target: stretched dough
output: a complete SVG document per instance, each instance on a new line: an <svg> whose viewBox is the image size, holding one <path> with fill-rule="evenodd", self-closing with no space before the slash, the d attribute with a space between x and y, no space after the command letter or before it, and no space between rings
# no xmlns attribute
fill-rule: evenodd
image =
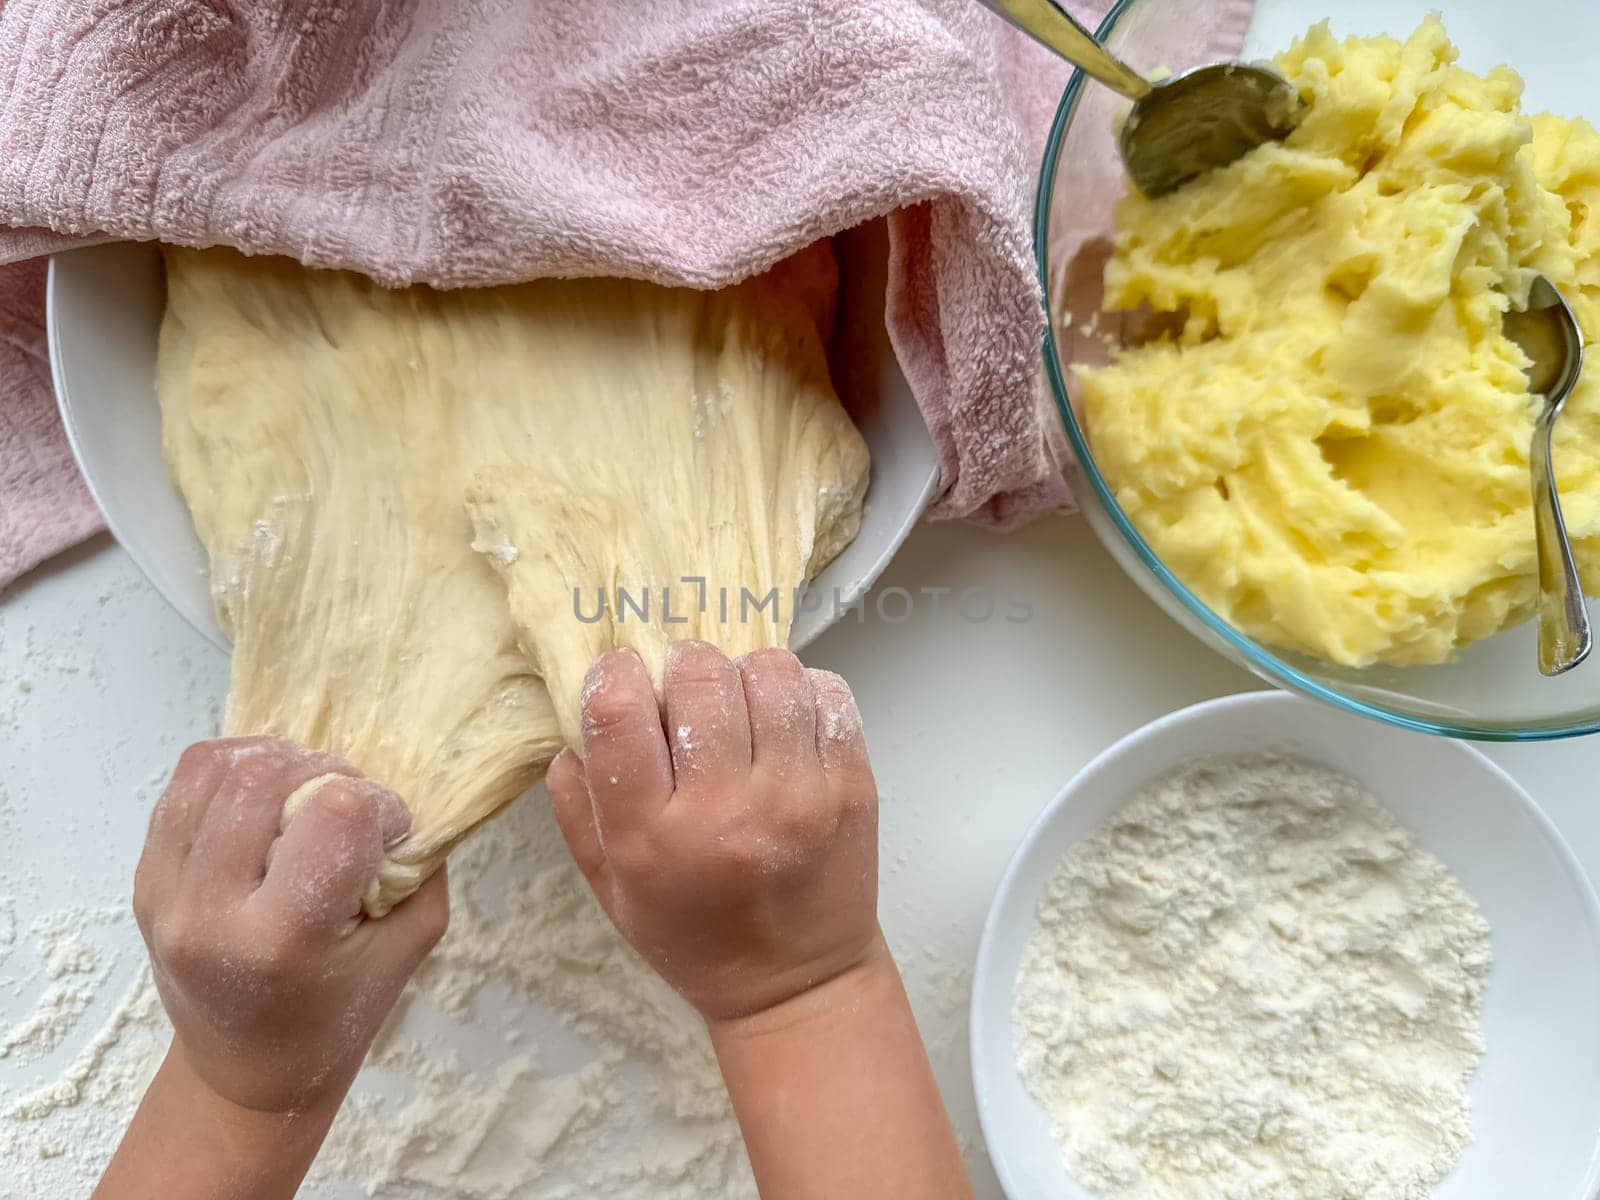
<svg viewBox="0 0 1600 1200"><path fill-rule="evenodd" d="M563 741L577 740L578 681L596 653L630 644L658 671L668 639L705 636L736 652L785 641L796 589L855 536L867 477L867 450L829 386L824 350L837 276L830 251L817 246L764 276L716 293L616 280L553 281L473 291L386 290L359 276L222 251L167 250L168 306L161 333L158 380L167 458L209 555L218 619L235 644L226 731L279 734L345 756L408 800L413 831L391 851L366 907L377 916L414 890L467 832L537 781ZM737 611L741 592L762 598L775 588L781 605ZM716 611L717 588L732 593L733 620ZM694 576L704 577L711 604L696 610ZM591 622L598 589L611 597L607 616ZM654 589L647 619L637 601ZM675 596L663 614L661 588Z"/></svg>
<svg viewBox="0 0 1600 1200"><path fill-rule="evenodd" d="M659 682L668 640L699 637L735 655L787 642L799 587L857 534L868 468L866 448L832 392L820 329L829 326L835 278L831 256L815 255L783 265L753 285L711 294L614 281L542 289L531 300L537 325L561 329L561 335L535 351L539 366L560 381L583 415L542 414L533 436L505 462L477 469L465 494L478 546L506 580L511 614L530 659L550 687L564 740L578 746L581 677L598 653L617 646L636 649Z"/></svg>

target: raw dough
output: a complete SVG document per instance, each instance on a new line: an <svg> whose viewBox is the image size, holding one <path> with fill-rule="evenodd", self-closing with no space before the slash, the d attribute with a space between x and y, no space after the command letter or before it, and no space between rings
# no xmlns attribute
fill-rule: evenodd
<svg viewBox="0 0 1600 1200"><path fill-rule="evenodd" d="M412 833L392 850L366 907L377 916L414 890L468 831L538 780L564 738L576 738L577 684L593 655L618 644L638 647L657 672L667 639L705 635L735 651L785 642L792 603L749 613L748 623L662 623L660 587L678 586L671 616L687 615L680 576L704 576L711 590L791 593L855 535L868 473L866 448L829 386L824 350L837 269L822 245L752 281L714 294L619 280L548 281L479 291L385 290L362 277L225 251L167 250L168 308L161 335L158 381L168 459L210 556L217 617L235 645L226 732L275 733L346 757L405 797L413 812ZM649 617L591 622L596 588L656 589Z"/></svg>
<svg viewBox="0 0 1600 1200"><path fill-rule="evenodd" d="M704 638L734 655L787 642L799 584L815 576L857 533L868 467L865 446L833 395L820 330L832 324L833 264L814 260L780 267L761 289L705 293L610 281L548 288L529 299L536 323L562 332L533 353L545 371L580 391L583 420L565 423L542 413L504 461L475 470L466 496L478 547L505 578L512 615L530 659L550 687L565 740L579 745L579 691L586 667L606 648L633 647L660 680L666 643L675 638ZM637 366L616 365L633 352Z"/></svg>

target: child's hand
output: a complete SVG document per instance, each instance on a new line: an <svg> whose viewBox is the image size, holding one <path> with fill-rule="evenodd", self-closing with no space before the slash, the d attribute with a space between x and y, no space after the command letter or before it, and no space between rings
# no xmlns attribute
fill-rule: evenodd
<svg viewBox="0 0 1600 1200"><path fill-rule="evenodd" d="M274 738L235 738L199 743L186 751L155 810L135 882L134 909L151 956L155 979L175 1031L173 1052L219 1098L257 1112L290 1112L342 1099L373 1038L416 966L442 936L449 918L443 871L381 921L362 919L360 905L388 844L409 830L409 812L398 798L342 760ZM284 827L284 803L296 789L322 776L332 776L312 793Z"/></svg>
<svg viewBox="0 0 1600 1200"><path fill-rule="evenodd" d="M645 666L631 650L609 653L594 663L584 684L584 758L565 750L552 764L547 781L554 809L571 851L612 921L643 957L711 1022L759 1013L887 954L877 923L876 792L855 704L845 681L827 671L807 670L786 649L761 650L734 663L708 643L678 642L670 646L665 673L665 727Z"/></svg>
<svg viewBox="0 0 1600 1200"><path fill-rule="evenodd" d="M650 964L705 1016L762 1196L780 1200L828 1200L841 1196L872 1196L881 1200L969 1200L972 1192L897 970L883 940L876 917L876 792L853 697L841 678L805 668L786 650L764 650L733 663L708 644L681 641L668 648L663 719L642 661L629 651L606 654L591 667L583 688L584 757L565 750L548 772L549 795L568 844L612 922Z"/></svg>

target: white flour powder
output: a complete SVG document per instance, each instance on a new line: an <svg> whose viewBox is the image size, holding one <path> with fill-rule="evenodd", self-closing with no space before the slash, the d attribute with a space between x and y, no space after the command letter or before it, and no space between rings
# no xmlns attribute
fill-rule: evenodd
<svg viewBox="0 0 1600 1200"><path fill-rule="evenodd" d="M480 1028L496 1011L486 1002L498 991L544 1006L559 1017L569 1035L532 1046L509 1036L505 1057L477 1065L429 1049L391 1024L373 1051L367 1083L395 1082L393 1096L366 1088L347 1103L313 1172L314 1183L354 1178L369 1195L487 1200L551 1200L597 1196L629 1200L754 1200L755 1188L702 1021L617 936L572 864L541 791L481 830L450 858L452 915L449 935L417 975L407 1004Z"/></svg>
<svg viewBox="0 0 1600 1200"><path fill-rule="evenodd" d="M1062 862L1052 879L1019 972L1013 1027L1019 1066L1030 1092L1045 1106L1073 1177L1109 1200L1424 1200L1470 1139L1467 1085L1483 1049L1478 1015L1490 964L1489 928L1462 886L1353 780L1329 770L1281 758L1199 761L1127 803Z"/></svg>

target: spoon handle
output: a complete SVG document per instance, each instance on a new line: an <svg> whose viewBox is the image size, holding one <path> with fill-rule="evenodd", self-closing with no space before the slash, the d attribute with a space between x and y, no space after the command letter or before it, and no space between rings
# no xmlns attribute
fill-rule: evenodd
<svg viewBox="0 0 1600 1200"><path fill-rule="evenodd" d="M1547 405L1537 419L1530 458L1538 563L1539 666L1543 675L1556 676L1580 664L1592 648L1592 635L1578 573L1562 515L1551 454L1551 436L1556 413L1555 406Z"/></svg>
<svg viewBox="0 0 1600 1200"><path fill-rule="evenodd" d="M1151 93L1151 84L1099 44L1090 33L1055 0L979 0L988 8L1094 78L1130 100L1139 101Z"/></svg>

